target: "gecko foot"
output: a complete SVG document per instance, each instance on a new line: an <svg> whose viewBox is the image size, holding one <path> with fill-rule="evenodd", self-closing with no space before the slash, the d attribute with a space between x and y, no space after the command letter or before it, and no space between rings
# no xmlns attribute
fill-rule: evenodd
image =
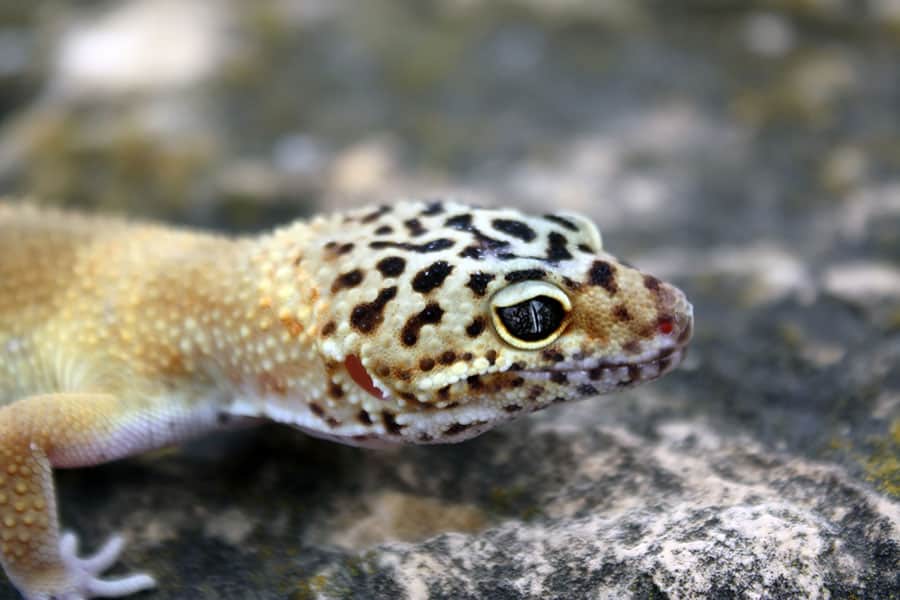
<svg viewBox="0 0 900 600"><path fill-rule="evenodd" d="M153 578L145 574L138 574L110 580L101 579L97 576L114 564L124 546L124 539L117 535L110 538L102 548L92 556L83 559L78 556L78 539L74 533L65 533L60 540L60 556L66 571L65 578L61 591L54 593L42 593L32 596L28 596L28 600L85 600L96 597L123 597L153 587L157 584Z"/></svg>

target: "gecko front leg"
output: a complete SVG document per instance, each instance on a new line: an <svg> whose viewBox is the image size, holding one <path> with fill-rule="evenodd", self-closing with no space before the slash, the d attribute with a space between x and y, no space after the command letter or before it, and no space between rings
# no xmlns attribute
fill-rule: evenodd
<svg viewBox="0 0 900 600"><path fill-rule="evenodd" d="M77 540L73 533L60 535L52 473L52 467L73 467L97 464L170 443L185 433L185 413L152 405L139 406L106 394L51 394L25 398L0 409L0 560L8 577L28 600L79 600L94 597L119 597L155 586L152 576L140 574L108 581L99 575L116 561L123 544L122 538L115 536L94 556L82 559L77 556Z"/></svg>

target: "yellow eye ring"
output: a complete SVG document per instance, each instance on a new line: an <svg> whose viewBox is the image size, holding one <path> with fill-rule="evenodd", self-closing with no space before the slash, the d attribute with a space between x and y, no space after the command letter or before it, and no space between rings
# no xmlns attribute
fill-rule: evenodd
<svg viewBox="0 0 900 600"><path fill-rule="evenodd" d="M540 349L555 341L564 330L570 321L571 301L563 291L554 285L541 281L525 281L508 286L495 294L491 302L491 312L493 325L499 336L507 343L516 348L531 350Z"/></svg>

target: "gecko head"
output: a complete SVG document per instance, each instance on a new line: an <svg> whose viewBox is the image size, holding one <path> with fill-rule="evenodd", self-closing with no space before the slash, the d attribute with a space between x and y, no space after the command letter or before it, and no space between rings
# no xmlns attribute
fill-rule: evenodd
<svg viewBox="0 0 900 600"><path fill-rule="evenodd" d="M321 334L318 344L332 387L340 393L340 421L353 420L353 427L334 431L335 436L423 443L455 442L471 437L517 415L569 400L597 395L658 378L680 363L692 331L692 308L680 290L615 259L603 250L601 238L593 224L579 215L528 216L513 210L482 209L447 202L426 204L406 203L344 216L344 233L335 237L333 223L324 225L322 286L333 294L318 316Z"/></svg>

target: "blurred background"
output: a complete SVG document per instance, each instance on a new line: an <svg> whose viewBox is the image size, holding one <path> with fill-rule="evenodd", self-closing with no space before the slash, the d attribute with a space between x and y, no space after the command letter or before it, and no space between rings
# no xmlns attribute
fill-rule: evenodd
<svg viewBox="0 0 900 600"><path fill-rule="evenodd" d="M147 217L235 232L251 232L313 213L407 197L453 196L473 203L585 212L599 224L609 251L681 286L696 303L697 327L693 353L682 370L646 390L533 418L614 423L652 441L666 423L688 421L796 458L841 466L859 485L893 501L900 492L900 0L366 0L228 0L38 1L0 1L0 192L51 205ZM882 569L900 560L897 543L882 548Z"/></svg>

